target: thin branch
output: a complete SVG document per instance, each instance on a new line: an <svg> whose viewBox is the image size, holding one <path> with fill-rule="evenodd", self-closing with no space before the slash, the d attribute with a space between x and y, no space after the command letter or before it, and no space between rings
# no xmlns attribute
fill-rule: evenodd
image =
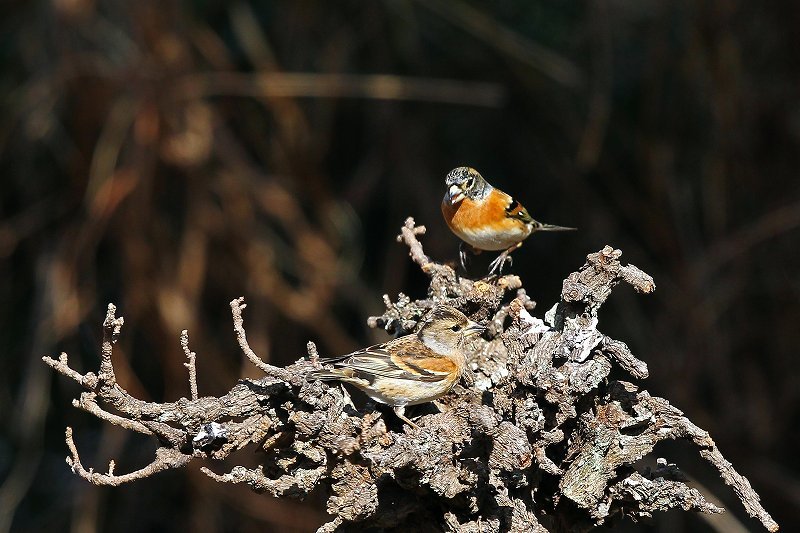
<svg viewBox="0 0 800 533"><path fill-rule="evenodd" d="M97 385L98 379L94 373L90 372L86 374L81 374L69 367L68 360L68 355L64 352L62 352L58 360L56 360L48 356L43 356L42 359L46 364L63 375L75 381L84 387L90 390L94 389Z"/></svg>
<svg viewBox="0 0 800 533"><path fill-rule="evenodd" d="M186 465L192 456L181 454L178 450L161 447L157 449L155 459L147 466L134 472L118 476L113 473L115 465L114 461L110 461L108 472L104 474L97 473L92 469L85 469L82 464L73 437L72 427L66 427L66 443L71 455L66 459L73 472L94 485L103 486L116 486L133 481L146 478L164 470L178 468Z"/></svg>
<svg viewBox="0 0 800 533"><path fill-rule="evenodd" d="M101 408L95 400L96 394L91 392L86 392L81 394L80 400L77 399L73 400L73 406L84 410L94 415L98 418L106 421L110 423L124 428L130 430L147 435L153 435L153 432L140 422L139 422L113 414Z"/></svg>
<svg viewBox="0 0 800 533"><path fill-rule="evenodd" d="M101 385L108 386L112 386L116 384L116 380L112 362L113 345L117 342L124 321L123 317L115 318L116 305L109 303L105 320L103 324L103 338L101 352L101 363L98 378Z"/></svg>
<svg viewBox="0 0 800 533"><path fill-rule="evenodd" d="M401 234L396 237L397 242L403 242L409 247L409 254L413 261L421 267L423 271L427 271L432 263L429 257L424 253L423 248L417 237L419 235L424 235L426 231L425 226L416 226L413 217L408 217L401 229Z"/></svg>
<svg viewBox="0 0 800 533"><path fill-rule="evenodd" d="M315 343L312 341L307 342L307 352L309 356L309 360L315 367L319 367L319 357L318 350Z"/></svg>
<svg viewBox="0 0 800 533"><path fill-rule="evenodd" d="M291 382L293 376L284 369L270 365L261 360L249 346L243 324L242 312L246 306L244 303L244 297L240 297L231 301L230 304L237 341L246 357L258 368L268 375L280 379L284 381Z"/></svg>
<svg viewBox="0 0 800 533"><path fill-rule="evenodd" d="M188 361L183 365L188 369L190 390L191 394L191 399L194 400L198 399L197 373L196 370L196 353L189 349L188 340L188 330L182 330L180 338L180 343Z"/></svg>
<svg viewBox="0 0 800 533"><path fill-rule="evenodd" d="M710 447L706 449L701 449L700 455L718 469L724 482L732 487L750 516L758 519L768 531L775 532L779 530L779 526L767 511L762 507L759 495L755 492L747 479L736 471L731 463L724 458L709 436Z"/></svg>

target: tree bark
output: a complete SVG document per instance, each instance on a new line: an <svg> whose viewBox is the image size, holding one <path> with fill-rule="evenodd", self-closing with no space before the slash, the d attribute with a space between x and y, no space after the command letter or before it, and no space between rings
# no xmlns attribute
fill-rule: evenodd
<svg viewBox="0 0 800 533"><path fill-rule="evenodd" d="M644 295L656 289L652 278L634 266L620 263L621 252L608 246L587 256L587 262L564 280L560 301L539 320L530 314L534 306L516 275L481 280L459 277L451 267L431 261L417 238L426 231L409 217L397 239L409 247L411 259L430 277L428 298L415 301L401 294L395 302L385 295L386 313L367 322L397 335L412 332L423 315L439 302L456 306L474 320L489 324L489 334L471 343L472 367L458 387L431 407L418 407L417 429L403 424L389 410L370 403L358 410L343 387L305 379L307 372L320 366L315 346L309 342L308 356L283 369L266 364L248 347L242 318L243 298L231 302L236 336L246 356L266 374L261 380L242 380L222 397L197 397L194 357L185 332L180 340L187 356L192 398L169 403L152 403L135 399L116 383L111 353L123 323L109 304L99 372L82 374L70 368L66 354L43 361L87 389L73 404L113 424L156 437L160 445L151 465L132 473L116 475L113 463L103 475L83 466L67 427L68 462L76 474L97 485L118 485L188 464L194 458L222 459L248 446L264 451L262 465L253 469L238 466L221 475L203 467L202 471L221 483L247 483L253 490L274 496L301 498L321 485L328 491L327 511L334 517L320 531L349 531L368 527L387 530L454 531L583 531L625 516L639 518L672 508L711 513L723 512L687 484L677 467L660 459L656 470L639 472L632 466L664 439L688 439L734 489L747 511L770 531L779 530L748 482L723 458L712 439L665 399L654 397L629 382L609 378L615 366L638 380L648 377L647 365L632 354L626 343L609 338L598 330L598 311L616 285L623 281Z"/></svg>

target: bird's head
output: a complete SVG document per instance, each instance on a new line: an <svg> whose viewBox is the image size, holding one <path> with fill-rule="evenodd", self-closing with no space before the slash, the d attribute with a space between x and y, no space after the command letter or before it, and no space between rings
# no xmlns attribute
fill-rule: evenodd
<svg viewBox="0 0 800 533"><path fill-rule="evenodd" d="M467 318L463 313L452 307L444 305L439 305L429 312L423 320L422 325L417 334L420 340L429 347L437 351L446 353L460 347L464 341L471 337L481 333L487 328Z"/></svg>
<svg viewBox="0 0 800 533"><path fill-rule="evenodd" d="M455 205L467 198L474 200L478 200L483 198L491 191L491 187L485 180L478 171L470 167L458 167L449 172L446 177L445 181L447 188L446 197L451 205Z"/></svg>

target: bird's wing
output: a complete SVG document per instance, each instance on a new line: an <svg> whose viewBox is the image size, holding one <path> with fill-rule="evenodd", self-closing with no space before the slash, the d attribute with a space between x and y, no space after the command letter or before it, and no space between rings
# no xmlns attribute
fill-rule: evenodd
<svg viewBox="0 0 800 533"><path fill-rule="evenodd" d="M576 228L555 225L542 223L534 220L522 204L506 193L502 193L507 201L505 209L506 217L509 218L519 220L525 224L531 224L533 231L574 231Z"/></svg>
<svg viewBox="0 0 800 533"><path fill-rule="evenodd" d="M356 372L358 376L368 380L372 377L380 377L410 380L414 381L433 382L444 380L457 370L456 365L453 361L436 353L426 346L414 335L407 335L383 344L372 346L332 360L322 361L333 363L336 367L350 369Z"/></svg>
<svg viewBox="0 0 800 533"><path fill-rule="evenodd" d="M519 220L526 224L533 223L535 222L524 207L519 201L508 195L506 195L508 198L508 203L505 209L506 217Z"/></svg>

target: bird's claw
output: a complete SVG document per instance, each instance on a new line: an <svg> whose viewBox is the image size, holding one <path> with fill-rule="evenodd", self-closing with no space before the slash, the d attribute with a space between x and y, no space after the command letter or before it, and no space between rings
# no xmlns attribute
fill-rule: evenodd
<svg viewBox="0 0 800 533"><path fill-rule="evenodd" d="M513 262L513 259L506 250L502 253L490 263L489 275L501 275L503 267L507 261L510 266Z"/></svg>

